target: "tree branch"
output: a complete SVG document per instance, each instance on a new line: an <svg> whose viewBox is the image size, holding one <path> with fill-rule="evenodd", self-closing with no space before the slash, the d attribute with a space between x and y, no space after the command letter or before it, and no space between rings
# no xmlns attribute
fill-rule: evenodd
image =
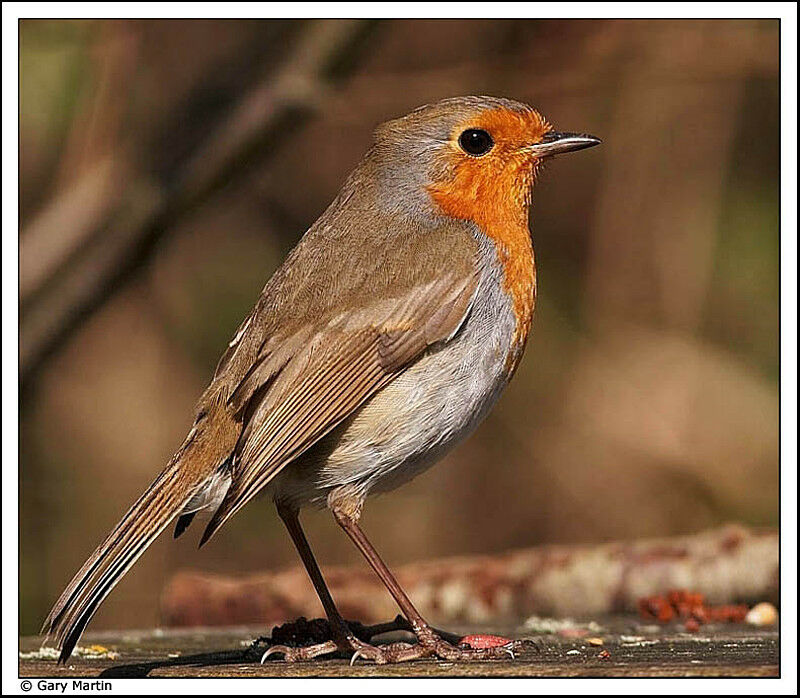
<svg viewBox="0 0 800 698"><path fill-rule="evenodd" d="M585 616L637 611L639 598L682 587L703 594L711 604L778 600L778 537L776 532L756 532L734 524L689 536L581 546L541 546L497 555L450 558L401 566L396 570L398 579L423 614L441 623L518 622L532 615ZM163 622L169 626L199 626L279 623L299 616L316 617L320 611L319 603L302 567L279 572L267 572L240 578L232 578L187 571L176 574L163 591L161 605ZM343 615L374 623L397 612L379 579L364 566L325 569L326 581Z"/></svg>
<svg viewBox="0 0 800 698"><path fill-rule="evenodd" d="M24 308L21 320L20 369L22 390L29 388L45 361L59 349L86 318L103 305L151 257L157 243L182 216L213 194L220 186L240 177L256 162L268 155L277 139L298 131L325 101L329 88L348 73L347 63L373 28L375 23L361 20L324 20L307 23L281 68L262 80L240 102L229 116L179 169L169 185L146 175L135 176L127 183L122 199L98 225L96 216L84 216L85 220L74 224L63 244L53 243L55 258L42 259L38 251L46 247L47 238L57 241L75 201L95 193L92 203L96 210L104 207L88 180L75 186L75 193L58 199L22 236L22 289L31 306ZM76 242L84 242L78 255L74 248Z"/></svg>

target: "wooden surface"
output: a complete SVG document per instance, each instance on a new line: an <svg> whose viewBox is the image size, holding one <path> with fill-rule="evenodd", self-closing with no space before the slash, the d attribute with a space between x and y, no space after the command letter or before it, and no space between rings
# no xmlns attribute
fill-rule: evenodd
<svg viewBox="0 0 800 698"><path fill-rule="evenodd" d="M631 616L607 618L571 626L560 621L536 621L512 630L508 628L480 628L481 632L497 632L514 638L531 638L534 642L518 652L515 659L459 664L434 660L423 660L400 665L378 666L361 661L351 668L346 658L320 659L298 665L271 659L263 665L258 662L263 649L252 647L259 630L243 628L174 630L135 632L87 633L80 648L94 648L94 656L74 656L65 667L39 650L41 638L30 637L21 639L20 677L232 677L451 676L758 676L778 676L779 638L777 627L762 628L733 624L703 626L698 633L687 633L680 623L667 626L648 625Z"/></svg>

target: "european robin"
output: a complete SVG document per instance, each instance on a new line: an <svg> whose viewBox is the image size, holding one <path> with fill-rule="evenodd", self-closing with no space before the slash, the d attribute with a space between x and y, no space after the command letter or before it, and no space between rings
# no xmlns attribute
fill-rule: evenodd
<svg viewBox="0 0 800 698"><path fill-rule="evenodd" d="M75 575L49 614L44 628L61 649L60 661L66 661L101 602L157 536L177 517L176 538L200 511L211 513L200 545L257 494L269 491L306 567L328 617L333 640L307 648L272 647L292 661L341 650L382 663L432 656L454 660L507 656L509 646L469 647L451 645L422 618L361 530L359 520L366 495L393 489L419 474L475 428L491 408L517 368L529 334L536 295L536 273L528 219L532 186L540 163L551 156L600 144L594 136L558 132L533 108L511 100L486 97L460 97L428 105L378 127L372 145L325 213L313 224L267 284L220 359L213 378L199 402L190 432L172 459ZM299 523L298 511L307 504L328 508L394 597L418 643L374 646L357 639L337 610Z"/></svg>

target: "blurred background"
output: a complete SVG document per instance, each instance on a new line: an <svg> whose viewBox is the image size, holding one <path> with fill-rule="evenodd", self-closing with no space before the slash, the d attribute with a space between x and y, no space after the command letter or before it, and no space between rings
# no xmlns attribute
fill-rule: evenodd
<svg viewBox="0 0 800 698"><path fill-rule="evenodd" d="M375 124L442 97L469 94L503 95L535 105L558 129L591 132L605 145L549 164L536 188L531 222L541 284L534 329L517 377L478 432L436 467L395 493L369 501L363 522L387 561L392 564L444 555L492 552L542 543L588 542L687 533L730 520L756 526L778 525L779 31L778 21L155 21L22 21L20 25L21 633L35 633L65 583L179 445L218 357L278 263L329 202L367 147ZM237 574L296 564L296 554L268 500L249 505L198 554L195 535L159 540L103 606L92 628L147 626L158 622L158 595L173 571L184 567ZM359 562L358 554L323 511L305 514L309 537L323 563Z"/></svg>

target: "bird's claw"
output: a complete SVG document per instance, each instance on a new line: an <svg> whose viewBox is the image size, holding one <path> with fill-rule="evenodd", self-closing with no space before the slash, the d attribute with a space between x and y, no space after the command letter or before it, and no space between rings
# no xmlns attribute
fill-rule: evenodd
<svg viewBox="0 0 800 698"><path fill-rule="evenodd" d="M327 641L319 644L303 647L292 647L285 645L275 645L266 650L261 658L261 664L265 663L269 656L276 654L282 654L284 661L291 663L309 660L319 656L335 652L338 648L335 642L331 641Z"/></svg>
<svg viewBox="0 0 800 698"><path fill-rule="evenodd" d="M516 660L515 648L520 647L519 642L495 636L467 636L456 646L436 636L421 639L421 643L428 647L429 654L448 661L478 661L508 658ZM500 644L501 639L504 643Z"/></svg>
<svg viewBox="0 0 800 698"><path fill-rule="evenodd" d="M290 653L290 648L283 646L276 645L276 646L271 647L264 652L259 663L264 664L268 657L274 654L282 653L287 661L292 661L288 657Z"/></svg>
<svg viewBox="0 0 800 698"><path fill-rule="evenodd" d="M349 643L355 650L350 660L350 666L354 666L359 657L367 660L371 660L377 664L385 664L392 661L389 651L390 646L375 646L358 640L354 638L349 638Z"/></svg>

